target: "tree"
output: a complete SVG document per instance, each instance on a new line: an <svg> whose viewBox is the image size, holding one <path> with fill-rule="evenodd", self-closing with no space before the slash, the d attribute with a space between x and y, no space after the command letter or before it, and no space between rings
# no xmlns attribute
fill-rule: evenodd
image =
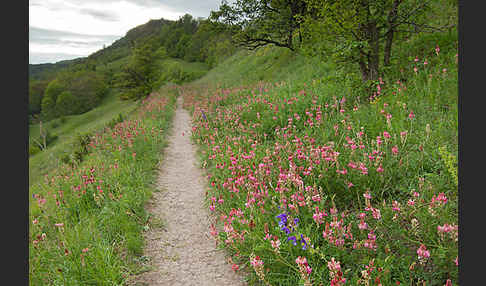
<svg viewBox="0 0 486 286"><path fill-rule="evenodd" d="M155 58L156 54L154 50L155 47L146 43L135 46L134 48L128 64L124 68L117 81L117 86L124 90L120 97L123 99L139 99L148 96L152 90L153 84L157 75L156 70L157 66L155 62ZM164 54L160 50L157 54Z"/></svg>
<svg viewBox="0 0 486 286"><path fill-rule="evenodd" d="M404 33L408 33L440 29L426 24L426 13L430 8L431 0L308 0L304 0L310 8L316 10L318 14L305 16L303 26L304 35L310 49L317 50L325 55L332 55L337 59L358 64L360 69L363 81L372 80L377 80L381 73L381 63L385 66L389 66L394 42L398 36Z"/></svg>
<svg viewBox="0 0 486 286"><path fill-rule="evenodd" d="M97 106L101 102L102 98L106 95L108 88L101 74L90 70L81 70L76 72L68 74L66 78L61 78L64 80L66 88L73 96L73 102L76 102L76 106L72 108L71 114L80 114L90 110Z"/></svg>
<svg viewBox="0 0 486 286"><path fill-rule="evenodd" d="M305 1L299 0L238 0L230 6L227 1L223 1L218 11L212 11L210 17L211 21L216 21L227 24L231 27L234 34L233 39L237 45L247 48L251 50L270 44L287 48L293 51L295 50L294 35L298 34L299 44L303 41L300 33L301 17L310 11Z"/></svg>
<svg viewBox="0 0 486 286"><path fill-rule="evenodd" d="M41 112L41 104L44 93L49 81L34 80L30 80L29 83L29 114L32 115L37 114Z"/></svg>
<svg viewBox="0 0 486 286"><path fill-rule="evenodd" d="M65 87L60 81L56 78L49 83L46 88L41 104L41 113L43 118L47 120L54 118L58 116L58 112L56 108L56 103L58 95L64 91Z"/></svg>
<svg viewBox="0 0 486 286"><path fill-rule="evenodd" d="M57 111L58 109L58 114L62 116L67 115L75 114L76 110L76 107L78 104L77 100L71 92L66 90L61 93L57 98L56 105Z"/></svg>

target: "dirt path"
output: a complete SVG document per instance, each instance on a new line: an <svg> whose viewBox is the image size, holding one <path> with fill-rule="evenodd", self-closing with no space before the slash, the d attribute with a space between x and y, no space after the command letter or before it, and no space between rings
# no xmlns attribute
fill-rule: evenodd
<svg viewBox="0 0 486 286"><path fill-rule="evenodd" d="M182 96L180 96L177 103L178 107L175 116L168 146L166 150L158 181L158 188L161 192L154 192L154 196L149 205L149 212L162 220L164 227L152 229L145 234L146 243L145 256L150 257L153 270L142 274L138 277L136 285L243 285L241 277L233 272L223 252L215 248L215 241L209 233L210 218L208 208L203 206L206 182L201 171L197 165L196 154L196 146L192 144L190 139L191 129L191 118L188 112L182 108Z"/></svg>

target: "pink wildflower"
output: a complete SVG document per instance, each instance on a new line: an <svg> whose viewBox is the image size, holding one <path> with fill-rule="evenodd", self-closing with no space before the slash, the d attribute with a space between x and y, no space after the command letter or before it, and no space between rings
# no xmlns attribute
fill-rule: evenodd
<svg viewBox="0 0 486 286"><path fill-rule="evenodd" d="M232 266L232 270L236 272L239 268L240 267L236 264L233 264Z"/></svg>
<svg viewBox="0 0 486 286"><path fill-rule="evenodd" d="M250 262L253 267L256 267L263 266L263 262L260 258L259 256L255 256Z"/></svg>
<svg viewBox="0 0 486 286"><path fill-rule="evenodd" d="M415 116L413 112L414 111L411 111L408 117L411 119L413 119Z"/></svg>
<svg viewBox="0 0 486 286"><path fill-rule="evenodd" d="M422 245L418 248L417 253L419 260L425 260L430 257L430 251L425 248L427 247L423 244L420 244Z"/></svg>

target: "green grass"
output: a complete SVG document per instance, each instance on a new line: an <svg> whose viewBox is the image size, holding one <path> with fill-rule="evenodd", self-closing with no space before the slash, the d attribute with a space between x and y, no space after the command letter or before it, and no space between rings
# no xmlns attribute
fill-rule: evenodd
<svg viewBox="0 0 486 286"><path fill-rule="evenodd" d="M300 79L306 79L319 77L327 74L335 69L335 66L327 62L320 62L316 59L310 58L294 53L289 50L272 46L267 46L254 51L240 50L217 66L211 70L202 78L193 82L193 84L211 85L224 87L244 85L261 81L292 81Z"/></svg>
<svg viewBox="0 0 486 286"><path fill-rule="evenodd" d="M44 128L48 128L52 134L59 137L45 150L35 154L29 158L29 185L31 186L41 180L43 175L55 169L59 163L60 156L70 149L75 135L78 133L92 132L104 127L106 123L121 114L127 114L136 108L136 103L132 101L123 101L118 98L116 93L112 90L102 102L99 106L90 111L80 115L65 116L65 122L60 124L60 119L55 119L43 124ZM29 126L29 138L38 138L39 134L39 124L34 124ZM55 129L53 126L58 125Z"/></svg>
<svg viewBox="0 0 486 286"><path fill-rule="evenodd" d="M176 93L169 88L160 91L162 95L151 97L144 101L135 112L127 116L125 120L108 129L98 132L91 143L91 150L80 164L73 166L61 165L51 171L46 181L42 180L30 187L29 218L29 277L30 285L126 285L131 276L141 271L140 257L144 243L141 231L152 225L157 225L145 211L145 204L150 197L154 188L158 165L162 158L160 151L166 144L166 134L175 110ZM91 126L100 126L98 121ZM83 126L89 123L85 121Z"/></svg>
<svg viewBox="0 0 486 286"><path fill-rule="evenodd" d="M303 285L307 278L315 285L330 285L330 272L326 264L333 258L340 263L348 284L357 285L367 264L383 270L371 273L372 282L379 276L383 285L418 285L422 279L429 285L444 285L449 278L455 285L458 280L458 269L454 262L458 255L458 245L454 238L454 231L442 237L437 228L446 224L458 226L457 154L458 146L457 32L448 32L419 35L397 44L392 65L380 86L380 95L373 99L362 89L354 88L360 79L358 71L351 71L332 64L319 64L317 60L289 54L285 49L267 48L252 52L241 51L211 71L204 77L182 88L186 108L194 112L193 138L200 148L201 163L212 178L206 201L218 217L228 217L218 224L228 230L231 224L233 231L222 231L215 237L232 255L233 262L252 271L247 277L251 285ZM298 226L288 235L281 229L276 216L282 213L299 220ZM345 240L342 247L322 236L328 227ZM305 257L312 271L310 275L298 270L297 257ZM249 262L258 255L265 266L265 282L257 267L253 267ZM431 253L425 265L420 263L417 251L422 244ZM316 223L314 216L315 207L327 211L322 224ZM359 229L358 213L366 213L367 229ZM334 218L330 214L333 207L337 207L337 220L344 219L341 227L332 224ZM365 174L348 164L362 161L367 168ZM370 235L376 235L376 250L366 249ZM309 238L313 247L302 249L301 236ZM379 219L373 216L368 206L381 211ZM294 234L299 242L295 247L287 239ZM439 195L447 197L447 203L433 202ZM322 151L324 147L334 152L335 160ZM278 239L281 244L278 252L270 242ZM344 236L343 225L347 225L352 236ZM369 191L372 198L368 204L363 195ZM364 148L352 149L350 140ZM316 119L319 109L322 115L318 125ZM203 119L199 109L204 109L207 120ZM321 202L310 198L319 194ZM287 188L279 193L276 186ZM434 52L437 44L441 53Z"/></svg>

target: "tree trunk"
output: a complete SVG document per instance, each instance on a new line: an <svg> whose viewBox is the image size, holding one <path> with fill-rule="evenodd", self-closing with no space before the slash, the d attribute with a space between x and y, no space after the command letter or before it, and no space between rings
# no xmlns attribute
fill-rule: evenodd
<svg viewBox="0 0 486 286"><path fill-rule="evenodd" d="M365 59L363 55L361 55L359 60L359 64L362 76L363 83L369 80L370 78L369 79L370 74L368 66L366 63Z"/></svg>
<svg viewBox="0 0 486 286"><path fill-rule="evenodd" d="M393 28L389 30L387 36L386 35L386 40L384 52L384 66L389 66L390 64L391 53L392 45L393 40L394 32Z"/></svg>
<svg viewBox="0 0 486 286"><path fill-rule="evenodd" d="M377 80L379 76L379 41L379 36L377 26L375 22L371 22L369 25L369 31L370 39L369 37L370 43L371 51L368 64L370 73L370 79L373 80Z"/></svg>
<svg viewBox="0 0 486 286"><path fill-rule="evenodd" d="M395 28L395 24L397 16L398 11L398 7L402 1L403 0L395 0L393 4L393 6L389 13L387 21L389 26L389 29L386 36L386 40L384 52L384 66L389 66L390 64L391 53L394 34Z"/></svg>

